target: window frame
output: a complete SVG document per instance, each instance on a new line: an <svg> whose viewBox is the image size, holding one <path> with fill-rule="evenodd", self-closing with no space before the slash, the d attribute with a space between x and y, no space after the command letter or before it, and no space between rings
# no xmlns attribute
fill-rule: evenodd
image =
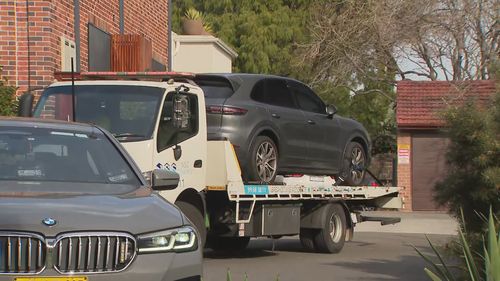
<svg viewBox="0 0 500 281"><path fill-rule="evenodd" d="M194 108L195 116L191 115L190 119L196 121L196 126L194 130L188 137L181 139L177 139L176 143L169 143L165 146L160 148L160 135L162 123L163 113L167 99L170 95L174 95L177 93L174 91L170 91L165 94L163 101L159 109L159 113L157 131L155 135L154 133L156 144L156 150L158 154L180 143L190 139L198 135L200 128L200 111L199 104L198 95L194 93L184 92L179 94L190 96L194 98L194 101L190 100L190 106ZM182 132L177 129L176 134ZM175 134L171 137L174 138ZM167 122L173 122L172 120Z"/></svg>

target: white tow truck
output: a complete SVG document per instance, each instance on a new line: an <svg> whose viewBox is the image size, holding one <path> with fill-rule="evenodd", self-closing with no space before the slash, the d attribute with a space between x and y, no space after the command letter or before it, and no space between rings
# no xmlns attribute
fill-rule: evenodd
<svg viewBox="0 0 500 281"><path fill-rule="evenodd" d="M235 250L245 248L251 237L278 237L298 234L304 247L312 251L335 253L341 250L345 241L352 240L355 225L366 220L379 221L383 224L400 222L398 218L386 218L366 217L357 212L360 206L399 209L402 204L397 187L369 186L343 186L330 177L302 175L279 176L272 185L243 182L238 161L232 145L228 140L207 141L206 115L203 90L192 81L193 74L164 72L134 73L91 72L75 74L63 73L56 74L57 81L45 89L33 111L33 95L25 94L20 99L20 116L27 116L93 123L110 131L121 143L136 162L146 177L154 181L156 169L168 169L177 171L180 176L180 183L175 189L160 192L162 196L179 207L197 227L203 243L215 250Z"/></svg>

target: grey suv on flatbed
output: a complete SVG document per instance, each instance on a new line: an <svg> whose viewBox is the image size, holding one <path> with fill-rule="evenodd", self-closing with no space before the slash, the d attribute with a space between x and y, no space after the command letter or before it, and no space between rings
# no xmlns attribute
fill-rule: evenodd
<svg viewBox="0 0 500 281"><path fill-rule="evenodd" d="M246 180L269 183L273 181L277 174L305 174L328 175L342 178L347 185L362 185L366 167L369 165L371 145L368 134L363 125L352 119L338 115L334 106L328 106L306 85L296 80L278 76L258 74L229 73L227 74L197 74L194 80L203 90L206 98L208 139L229 139L234 146Z"/></svg>
<svg viewBox="0 0 500 281"><path fill-rule="evenodd" d="M40 280L63 281L136 280L200 280L202 272L201 260L202 256L197 234L185 216L175 207L152 190L171 188L177 185L178 175L169 171L154 171L152 179L153 189L149 187L130 157L108 133L95 126L74 123L0 118L0 280L32 281Z"/></svg>

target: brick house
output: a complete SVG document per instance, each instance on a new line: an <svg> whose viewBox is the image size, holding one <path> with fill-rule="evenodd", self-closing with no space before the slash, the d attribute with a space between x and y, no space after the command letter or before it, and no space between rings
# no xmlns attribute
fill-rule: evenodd
<svg viewBox="0 0 500 281"><path fill-rule="evenodd" d="M114 66L111 58L114 54L112 48L115 37L120 39L120 35L133 35L132 39L142 44L137 45L140 51L149 58L147 70L166 70L168 65L169 31L169 1L144 0L140 1L108 0L104 1L94 0L0 0L0 66L3 66L3 76L9 80L9 84L19 87L20 91L28 90L28 82L32 90L40 89L52 83L54 71L69 71L71 67L70 61L73 56L77 71L111 71ZM29 21L29 30L26 26Z"/></svg>
<svg viewBox="0 0 500 281"><path fill-rule="evenodd" d="M424 211L439 210L433 199L433 186L446 175L446 151L449 141L443 129L445 124L440 115L449 104L457 104L469 99L473 99L481 104L486 105L490 102L495 90L495 82L491 80L471 81L456 83L452 83L444 81L400 81L397 85L397 110L396 114L398 130L397 136L398 152L397 183L403 188L402 193L405 211Z"/></svg>

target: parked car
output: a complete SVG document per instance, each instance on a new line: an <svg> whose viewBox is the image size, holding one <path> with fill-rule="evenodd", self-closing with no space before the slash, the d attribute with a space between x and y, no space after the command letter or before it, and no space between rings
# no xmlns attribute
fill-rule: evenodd
<svg viewBox="0 0 500 281"><path fill-rule="evenodd" d="M50 280L80 281L85 280L200 280L202 272L202 256L197 233L183 214L154 191L176 187L179 176L174 172L166 170L154 170L152 177L152 188L148 185L139 170L129 156L109 133L95 126L60 121L8 118L0 118L0 280Z"/></svg>
<svg viewBox="0 0 500 281"><path fill-rule="evenodd" d="M306 85L296 80L272 75L246 74L235 73L233 74L201 74L196 76L195 81L204 91L206 99L208 134L208 139L228 139L233 143L246 180L269 183L273 181L277 174L289 174L296 173L338 176L343 177L345 184L358 185L362 184L366 168L370 160L370 140L364 127L357 121L339 116L334 106L328 106Z"/></svg>

